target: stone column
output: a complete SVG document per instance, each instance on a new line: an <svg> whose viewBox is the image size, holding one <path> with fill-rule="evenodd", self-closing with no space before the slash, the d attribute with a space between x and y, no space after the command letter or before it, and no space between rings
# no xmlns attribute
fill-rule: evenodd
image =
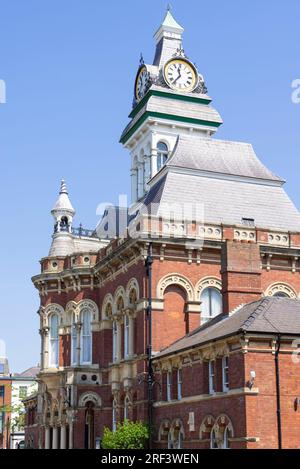
<svg viewBox="0 0 300 469"><path fill-rule="evenodd" d="M129 357L132 357L134 354L134 319L130 314L129 316Z"/></svg>
<svg viewBox="0 0 300 469"><path fill-rule="evenodd" d="M82 325L81 323L77 323L76 327L77 333L77 356L76 361L77 366L81 365L80 364L81 352L81 329Z"/></svg>
<svg viewBox="0 0 300 469"><path fill-rule="evenodd" d="M53 427L53 431L52 444L52 449L58 449L58 429L55 425L55 427Z"/></svg>
<svg viewBox="0 0 300 469"><path fill-rule="evenodd" d="M42 331L42 344L43 348L42 353L43 357L42 364L42 369L48 368L49 366L49 328L43 328Z"/></svg>
<svg viewBox="0 0 300 469"><path fill-rule="evenodd" d="M60 449L66 449L66 426L64 425L61 426L60 443Z"/></svg>
<svg viewBox="0 0 300 469"><path fill-rule="evenodd" d="M157 150L156 148L152 148L151 155L151 179L157 172Z"/></svg>
<svg viewBox="0 0 300 469"><path fill-rule="evenodd" d="M69 427L69 449L73 449L73 425L74 425L72 420L70 418Z"/></svg>
<svg viewBox="0 0 300 469"><path fill-rule="evenodd" d="M132 203L136 201L137 199L137 170L135 167L131 172L131 198Z"/></svg>
<svg viewBox="0 0 300 469"><path fill-rule="evenodd" d="M117 361L120 361L122 358L122 331L121 320L117 320Z"/></svg>
<svg viewBox="0 0 300 469"><path fill-rule="evenodd" d="M50 429L49 427L45 427L45 449L50 449Z"/></svg>

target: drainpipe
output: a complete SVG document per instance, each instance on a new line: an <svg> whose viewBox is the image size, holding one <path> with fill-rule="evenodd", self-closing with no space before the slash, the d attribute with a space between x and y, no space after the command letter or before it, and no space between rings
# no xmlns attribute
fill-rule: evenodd
<svg viewBox="0 0 300 469"><path fill-rule="evenodd" d="M153 262L152 251L152 243L150 243L148 249L148 253L147 258L145 263L147 279L148 279L148 303L147 310L148 332L147 356L148 370L147 382L148 392L148 414L149 436L149 449L153 448L152 447L152 434L153 412L153 379L152 356L152 266Z"/></svg>
<svg viewBox="0 0 300 469"><path fill-rule="evenodd" d="M278 449L282 449L282 435L281 416L281 412L280 391L280 376L279 359L279 355L281 347L281 337L282 336L278 335L277 340L277 342L275 354L275 359L276 381L276 393L277 413L277 417L278 439Z"/></svg>

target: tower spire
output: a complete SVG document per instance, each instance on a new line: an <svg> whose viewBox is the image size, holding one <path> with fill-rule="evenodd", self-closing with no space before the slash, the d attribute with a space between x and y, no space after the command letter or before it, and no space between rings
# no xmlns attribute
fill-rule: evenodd
<svg viewBox="0 0 300 469"><path fill-rule="evenodd" d="M69 198L66 181L62 178L60 187L59 196L51 212L54 218L55 222L55 226L54 231L56 232L65 231L70 232L74 215L76 213L73 207Z"/></svg>
<svg viewBox="0 0 300 469"><path fill-rule="evenodd" d="M167 10L164 18L160 26L154 35L156 42L156 52L153 66L154 65L160 67L169 59L176 54L177 49L182 48L182 37L184 29L175 19L171 11L170 3L168 5Z"/></svg>

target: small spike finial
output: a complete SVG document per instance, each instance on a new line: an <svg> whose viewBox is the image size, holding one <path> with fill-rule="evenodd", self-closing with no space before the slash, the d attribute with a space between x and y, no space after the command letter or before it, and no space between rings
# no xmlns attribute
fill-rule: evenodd
<svg viewBox="0 0 300 469"><path fill-rule="evenodd" d="M66 182L64 179L65 178L62 178L61 183L60 194L68 194Z"/></svg>
<svg viewBox="0 0 300 469"><path fill-rule="evenodd" d="M167 12L171 12L172 8L170 3L168 3L167 6Z"/></svg>

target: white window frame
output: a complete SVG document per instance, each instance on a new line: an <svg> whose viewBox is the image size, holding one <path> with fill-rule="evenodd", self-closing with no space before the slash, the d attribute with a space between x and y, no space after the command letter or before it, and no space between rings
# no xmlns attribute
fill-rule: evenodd
<svg viewBox="0 0 300 469"><path fill-rule="evenodd" d="M50 316L49 321L49 367L52 368L58 368L59 364L59 315L55 313ZM57 336L55 337L52 336L52 320L55 316L57 319ZM53 357L53 350L52 345L54 344L55 346L55 357Z"/></svg>
<svg viewBox="0 0 300 469"><path fill-rule="evenodd" d="M124 358L127 359L129 358L129 346L130 328L130 320L128 315L125 315L124 320Z"/></svg>
<svg viewBox="0 0 300 469"><path fill-rule="evenodd" d="M172 399L172 373L173 372L169 371L167 373L167 400L169 403Z"/></svg>
<svg viewBox="0 0 300 469"><path fill-rule="evenodd" d="M113 348L112 346L113 351L112 355L113 363L117 362L118 358L118 329L117 322L115 321L113 321L112 331L113 339Z"/></svg>
<svg viewBox="0 0 300 469"><path fill-rule="evenodd" d="M216 364L215 360L211 360L208 364L209 378L209 394L215 394L215 368Z"/></svg>
<svg viewBox="0 0 300 469"><path fill-rule="evenodd" d="M224 356L222 359L222 384L223 392L228 392L229 390L229 358L228 356ZM227 379L226 377L227 375Z"/></svg>
<svg viewBox="0 0 300 469"><path fill-rule="evenodd" d="M200 297L200 301L203 302L203 295L207 295L208 293L208 311L206 311L206 315L204 315L202 309L202 305L201 308L201 324L203 324L209 321L220 314L222 311L222 295L220 290L214 286L210 286L208 287L203 289L203 290ZM212 301L212 296L213 292L219 293L218 294L218 299L220 303L219 304L220 308L218 312L214 312L213 310Z"/></svg>
<svg viewBox="0 0 300 469"><path fill-rule="evenodd" d="M177 373L177 398L178 400L182 400L182 382L183 384L182 375L182 369L180 368L178 368Z"/></svg>
<svg viewBox="0 0 300 469"><path fill-rule="evenodd" d="M81 322L82 322L80 338L80 345L81 349L80 358L80 364L83 365L87 365L92 364L92 330L91 326L92 320L92 312L88 309L84 309L81 314ZM90 360L86 361L84 359L84 339L88 339L89 352ZM84 334L84 321L85 315L89 315L89 334Z"/></svg>
<svg viewBox="0 0 300 469"><path fill-rule="evenodd" d="M160 140L157 144L157 171L159 172L163 166L165 166L169 156L169 151L168 146L165 142L161 141ZM162 144L166 146L166 150L162 150L158 148L159 144Z"/></svg>

